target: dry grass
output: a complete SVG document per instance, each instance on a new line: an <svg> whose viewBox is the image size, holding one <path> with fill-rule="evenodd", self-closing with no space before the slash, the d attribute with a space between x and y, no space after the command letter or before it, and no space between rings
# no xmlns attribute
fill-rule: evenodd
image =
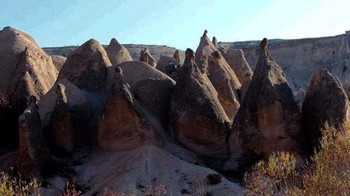
<svg viewBox="0 0 350 196"><path fill-rule="evenodd" d="M350 132L350 123L345 123L342 130L336 130L335 128L325 125L323 132L323 136L320 142L321 148L311 159L311 163L298 170L296 168L296 160L294 156L285 152L273 154L267 161L261 161L253 167L251 171L246 174L244 179L246 184L246 194L249 195L332 195L350 195L350 141L348 135L344 134Z"/></svg>
<svg viewBox="0 0 350 196"><path fill-rule="evenodd" d="M40 189L41 185L36 179L26 180L22 180L22 179L11 176L1 171L0 176L0 195L3 196L12 196L17 195L15 196L35 195L40 195Z"/></svg>

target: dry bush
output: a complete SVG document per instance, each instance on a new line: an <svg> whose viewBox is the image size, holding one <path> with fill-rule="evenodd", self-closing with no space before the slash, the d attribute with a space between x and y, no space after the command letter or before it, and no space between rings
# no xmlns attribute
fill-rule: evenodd
<svg viewBox="0 0 350 196"><path fill-rule="evenodd" d="M0 176L0 195L3 196L12 196L16 195L20 196L29 195L40 195L40 190L41 184L37 181L35 179L25 180L11 176L1 171Z"/></svg>
<svg viewBox="0 0 350 196"><path fill-rule="evenodd" d="M304 175L304 180L305 188L306 192L311 193L315 195L350 195L350 143L349 136L344 133L349 133L350 129L350 123L345 123L342 130L339 131L332 127L325 125L325 128L323 132L323 136L320 142L321 150L312 157L313 164L311 165L308 173Z"/></svg>
<svg viewBox="0 0 350 196"><path fill-rule="evenodd" d="M341 131L327 125L322 131L324 135L320 141L320 149L311 159L311 163L298 170L296 168L296 160L294 156L286 152L277 153L270 156L268 161L261 161L254 166L245 176L246 190L246 195L333 195L350 195L350 142L349 137L346 133L350 133L350 123L345 123Z"/></svg>
<svg viewBox="0 0 350 196"><path fill-rule="evenodd" d="M294 187L294 181L296 181L298 174L295 169L296 161L295 157L289 153L283 152L274 154L269 157L268 161L261 161L254 166L249 173L245 174L244 180L246 184L246 195L266 195L283 194L287 194L293 189L297 189L297 187Z"/></svg>
<svg viewBox="0 0 350 196"><path fill-rule="evenodd" d="M78 189L74 181L75 180L68 180L66 183L64 190L62 191L62 195L65 196L78 196L82 195L82 192L79 190Z"/></svg>

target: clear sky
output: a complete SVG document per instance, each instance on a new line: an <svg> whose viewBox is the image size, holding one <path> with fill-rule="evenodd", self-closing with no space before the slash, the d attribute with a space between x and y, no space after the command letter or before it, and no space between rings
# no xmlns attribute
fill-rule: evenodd
<svg viewBox="0 0 350 196"><path fill-rule="evenodd" d="M234 41L259 40L264 37L271 38L296 38L325 36L341 34L350 29L350 0L209 0L152 0L146 1L135 0L1 0L0 19L0 28L7 26L13 26L31 34L41 46L57 46L80 45L90 38L94 38L107 45L113 36L122 44L132 43L139 44L157 44L173 46L182 49L189 47L195 49L199 43L199 39L205 29L209 31L209 36L216 36L219 41Z"/></svg>

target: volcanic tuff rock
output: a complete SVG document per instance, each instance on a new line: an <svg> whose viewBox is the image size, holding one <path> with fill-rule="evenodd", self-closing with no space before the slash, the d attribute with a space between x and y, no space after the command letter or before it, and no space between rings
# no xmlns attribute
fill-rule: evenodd
<svg viewBox="0 0 350 196"><path fill-rule="evenodd" d="M127 49L122 45L114 38L112 38L109 44L106 48L106 51L110 61L113 64L111 65L116 65L124 62L131 61L132 61L132 59Z"/></svg>
<svg viewBox="0 0 350 196"><path fill-rule="evenodd" d="M35 41L31 36L26 33L11 27L5 27L0 33L0 98L1 99L0 110L2 118L0 119L1 129L0 146L9 142L13 141L16 136L18 125L18 116L27 108L27 97L34 95L39 98L47 92L55 82L58 72L53 63L51 57L46 54Z"/></svg>
<svg viewBox="0 0 350 196"><path fill-rule="evenodd" d="M228 143L227 139L228 133L226 127L229 120L217 97L218 97L217 92L206 75L203 75L194 61L194 54L191 49L187 49L185 61L179 74L179 78L177 82L171 98L170 118L173 134L178 141L188 148L200 154L209 156L220 157L229 153Z"/></svg>
<svg viewBox="0 0 350 196"><path fill-rule="evenodd" d="M133 97L130 91L130 87L124 80L122 70L118 66L115 70L115 74L114 78L115 82L112 88L113 88L108 98L107 103L99 124L97 142L100 148L105 150L118 151L129 150L138 147L147 143L154 144L156 143L156 137L155 132L151 126L144 120L135 107Z"/></svg>
<svg viewBox="0 0 350 196"><path fill-rule="evenodd" d="M212 39L212 42L215 47L218 47L217 40L218 39L214 36Z"/></svg>
<svg viewBox="0 0 350 196"><path fill-rule="evenodd" d="M53 63L58 71L60 71L62 67L66 60L66 57L65 57L58 55L53 55L51 56Z"/></svg>
<svg viewBox="0 0 350 196"><path fill-rule="evenodd" d="M308 147L315 147L317 146L322 135L321 130L324 126L326 122L331 126L338 128L343 125L346 120L349 120L350 110L350 103L347 95L339 79L323 68L319 68L311 77L303 103L302 108L302 112L301 116L303 127L304 132L305 132L309 142L308 143L312 145Z"/></svg>
<svg viewBox="0 0 350 196"><path fill-rule="evenodd" d="M175 81L160 71L152 67L145 63L138 61L134 61L132 62L126 62L118 65L123 71L124 78L126 82L130 85L130 89L133 94L135 99L140 105L144 112L148 112L155 118L162 123L163 126L166 126L168 121L168 112L170 103L171 93L175 85ZM116 67L112 67L109 72L112 72L112 68ZM149 116L145 114L146 118Z"/></svg>
<svg viewBox="0 0 350 196"><path fill-rule="evenodd" d="M160 71L161 71L169 76L175 71L178 66L177 60L173 57L165 56L161 55L160 59L158 61L156 68Z"/></svg>
<svg viewBox="0 0 350 196"><path fill-rule="evenodd" d="M52 139L55 146L63 149L68 152L72 152L72 151L74 147L74 128L73 123L72 116L69 105L68 104L68 99L65 93L65 88L64 84L60 83L59 82L56 86L56 93L57 97L56 100L56 104L54 108L51 120L51 129Z"/></svg>
<svg viewBox="0 0 350 196"><path fill-rule="evenodd" d="M238 112L234 122L230 139L230 146L232 154L239 154L244 152L250 150L258 154L268 155L276 151L292 151L297 150L295 138L300 133L300 117L298 107L295 101L291 90L281 69L270 56L267 50L267 40L265 39L261 42L260 49L260 57L254 72L253 77L242 104Z"/></svg>
<svg viewBox="0 0 350 196"><path fill-rule="evenodd" d="M173 55L174 58L176 59L177 65L180 65L181 61L181 59L180 55L179 50L176 50Z"/></svg>
<svg viewBox="0 0 350 196"><path fill-rule="evenodd" d="M238 79L233 71L222 56L219 51L214 51L209 57L208 68L209 76L208 76L213 85L218 93L218 98L228 117L231 122L234 118L240 106L239 99L237 92L240 87L240 83Z"/></svg>
<svg viewBox="0 0 350 196"><path fill-rule="evenodd" d="M156 61L154 58L149 52L147 48L144 48L144 50L141 50L140 54L139 61L146 63L153 67L156 67L157 62Z"/></svg>
<svg viewBox="0 0 350 196"><path fill-rule="evenodd" d="M20 171L24 174L30 174L32 170L43 165L48 158L49 154L46 142L44 139L41 128L41 122L37 104L36 103L36 96L31 96L29 100L29 104L27 109L24 112L19 118L19 137L20 143L18 152L17 157L17 164Z"/></svg>
<svg viewBox="0 0 350 196"><path fill-rule="evenodd" d="M240 100L243 101L246 90L247 90L253 76L253 72L250 66L246 60L244 56L244 54L242 50L238 49L228 49L220 48L220 51L223 56L229 65L235 73L237 76L242 86L240 90Z"/></svg>
<svg viewBox="0 0 350 196"><path fill-rule="evenodd" d="M67 79L79 88L85 90L92 92L97 92L105 89L106 82L107 78L107 67L112 66L104 49L102 45L98 41L91 39L85 43L72 53L68 57L59 74L58 79Z"/></svg>
<svg viewBox="0 0 350 196"><path fill-rule="evenodd" d="M217 50L216 46L210 41L207 35L207 30L205 30L200 40L200 42L195 54L195 61L198 66L202 72L207 73L208 62L208 58L211 53Z"/></svg>
<svg viewBox="0 0 350 196"><path fill-rule="evenodd" d="M202 37L199 45L196 51L196 62L202 70L207 73L210 80L213 85L218 93L218 98L226 113L226 114L232 122L240 106L239 101L236 91L240 89L241 85L236 75L227 63L220 53L216 47L209 39L207 35L207 31L205 31Z"/></svg>
<svg viewBox="0 0 350 196"><path fill-rule="evenodd" d="M45 94L39 102L38 105L40 109L39 111L42 123L42 127L46 129L49 125L50 126L52 115L54 111L58 97L58 94L62 94L62 96L66 97L68 106L72 109L74 108L80 110L84 110L79 108L84 108L89 107L88 105L87 99L83 91L81 90L69 81L66 79L61 79L56 82L56 83L50 90L47 94ZM57 92L58 88L61 88L61 90ZM85 111L85 113L89 113L87 112ZM60 85L60 87L57 86Z"/></svg>

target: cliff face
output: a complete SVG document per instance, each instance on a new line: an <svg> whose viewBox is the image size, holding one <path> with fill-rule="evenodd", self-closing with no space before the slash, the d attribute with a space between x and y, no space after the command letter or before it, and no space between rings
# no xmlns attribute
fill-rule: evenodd
<svg viewBox="0 0 350 196"><path fill-rule="evenodd" d="M275 39L269 41L269 51L274 58L275 61L280 65L286 76L297 102L300 104L305 94L308 82L312 74L316 69L321 67L326 68L333 74L338 76L346 89L350 88L350 31L348 31L344 34L335 36L318 38L311 38L288 40ZM259 54L258 50L260 41L244 41L242 42L218 42L218 48L233 49L242 49L245 55L246 61L255 69ZM149 48L151 54L158 60L161 54L171 56L176 49L171 47L154 45L147 45L125 44L125 46L134 60L138 60L140 49ZM78 47L72 46L66 47L43 48L49 55L58 55L67 56ZM180 50L181 59L184 59L184 52Z"/></svg>
<svg viewBox="0 0 350 196"><path fill-rule="evenodd" d="M350 31L348 31L344 34L330 37L287 40L271 40L269 44L269 51L279 65L280 64L287 77L289 83L298 102L300 103L305 94L306 87L312 74L316 69L321 67L326 68L332 73L338 76L346 88L350 88ZM257 62L259 55L258 51L259 45L259 41L244 41L246 42L220 43L218 47L238 49L242 49L249 64L254 68Z"/></svg>
<svg viewBox="0 0 350 196"><path fill-rule="evenodd" d="M133 60L138 60L140 55L140 51L144 49L144 48L148 48L150 54L154 57L156 61L158 61L161 55L169 56L173 56L174 53L177 49L173 47L169 47L164 45L152 45L132 44L123 44L123 45L129 52ZM43 48L44 51L50 55L60 55L66 57L80 46L64 46L62 47L49 47ZM180 59L182 59L184 59L185 53L184 55L184 51L179 50L180 55ZM184 61L182 60L181 65ZM108 46L104 46L105 48Z"/></svg>

